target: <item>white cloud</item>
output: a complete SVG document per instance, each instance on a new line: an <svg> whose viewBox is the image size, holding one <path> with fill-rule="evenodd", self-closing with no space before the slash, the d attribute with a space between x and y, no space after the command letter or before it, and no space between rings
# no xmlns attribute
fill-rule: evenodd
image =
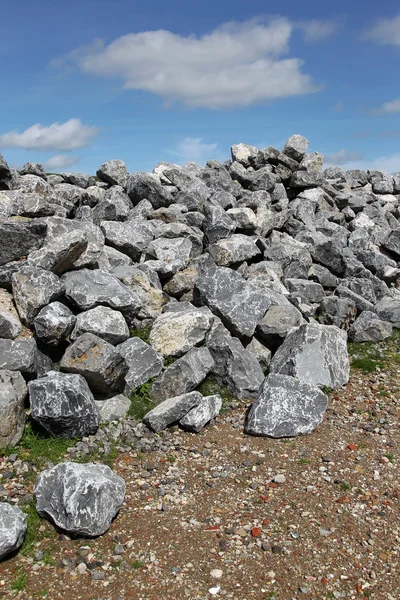
<svg viewBox="0 0 400 600"><path fill-rule="evenodd" d="M305 41L311 43L319 41L331 35L336 31L337 25L334 21L326 20L322 21L320 20L315 19L307 21L302 21L296 25L303 31L304 35Z"/></svg>
<svg viewBox="0 0 400 600"><path fill-rule="evenodd" d="M178 101L189 107L216 109L246 106L279 98L314 92L320 89L312 80L311 76L301 72L302 59L284 57L288 52L288 45L294 27L286 18L278 17L268 20L259 19L240 23L231 22L222 25L210 33L199 37L193 35L185 37L165 30L149 31L122 36L107 44L100 40L95 41L92 45L75 50L66 57L52 62L56 66L75 64L86 74L122 79L125 89L143 90L154 93L169 103Z"/></svg>
<svg viewBox="0 0 400 600"><path fill-rule="evenodd" d="M78 149L87 145L94 137L99 132L97 127L83 125L79 119L71 119L63 123L56 122L48 126L44 126L38 123L28 128L21 133L15 131L11 131L0 135L0 147L11 147L22 148L28 150L49 151L53 150L58 151L69 151Z"/></svg>
<svg viewBox="0 0 400 600"><path fill-rule="evenodd" d="M200 165L204 165L206 161L216 157L215 155L216 151L219 157L218 147L217 143L206 144L202 138L196 138L186 137L178 142L175 149L169 151L169 153L179 158L181 163L194 162Z"/></svg>
<svg viewBox="0 0 400 600"><path fill-rule="evenodd" d="M362 155L360 153L343 149L329 155L325 155L324 160L325 158L325 164L335 166L346 164L350 161L358 161L362 159Z"/></svg>
<svg viewBox="0 0 400 600"><path fill-rule="evenodd" d="M400 99L395 99L395 100L383 103L380 107L371 111L375 114L393 114L399 112L400 112ZM400 36L400 31L399 34Z"/></svg>
<svg viewBox="0 0 400 600"><path fill-rule="evenodd" d="M65 169L74 165L81 161L81 157L76 157L64 154L60 154L54 156L47 160L44 164L45 169L48 171L60 170Z"/></svg>
<svg viewBox="0 0 400 600"><path fill-rule="evenodd" d="M369 39L377 43L382 44L400 46L400 14L391 18L384 18L378 19L371 29L367 30L364 34L364 39Z"/></svg>
<svg viewBox="0 0 400 600"><path fill-rule="evenodd" d="M395 173L400 172L400 152L387 156L383 156L373 159L351 160L340 165L342 169L347 170L351 169L372 170L384 170L390 173Z"/></svg>

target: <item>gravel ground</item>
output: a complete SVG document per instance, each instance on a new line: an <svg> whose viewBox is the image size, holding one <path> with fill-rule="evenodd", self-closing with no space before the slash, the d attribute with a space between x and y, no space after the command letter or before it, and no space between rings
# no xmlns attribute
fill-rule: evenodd
<svg viewBox="0 0 400 600"><path fill-rule="evenodd" d="M242 431L246 408L241 404L196 436L174 428L160 436L152 435L136 424L111 426L107 434L117 438L123 432L136 430L136 449L124 443L113 462L113 468L126 480L127 492L123 507L107 534L95 540L73 540L58 532L46 521L33 520L34 536L19 554L0 564L0 598L86 600L136 600L229 598L237 600L359 598L400 599L399 551L400 547L400 485L398 467L400 392L399 363L392 363L369 375L353 369L350 384L330 395L330 403L323 423L312 435L294 439L272 440L245 436ZM35 473L31 465L14 455L0 459L0 496L25 506L31 497ZM72 457L78 458L100 440L88 439L72 450Z"/></svg>

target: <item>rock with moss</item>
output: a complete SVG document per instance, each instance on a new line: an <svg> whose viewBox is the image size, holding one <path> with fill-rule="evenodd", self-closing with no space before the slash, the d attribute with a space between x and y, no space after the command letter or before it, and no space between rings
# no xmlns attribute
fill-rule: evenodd
<svg viewBox="0 0 400 600"><path fill-rule="evenodd" d="M27 523L26 516L21 509L6 502L0 502L0 560L19 549L23 543L27 528Z"/></svg>
<svg viewBox="0 0 400 600"><path fill-rule="evenodd" d="M70 534L91 537L102 535L109 529L112 521L122 505L125 495L125 481L105 465L89 463L83 464L66 462L41 472L36 481L34 488L34 494L36 501L36 509L40 516L50 519L57 527Z"/></svg>
<svg viewBox="0 0 400 600"><path fill-rule="evenodd" d="M61 373L56 371L51 371L46 375L36 380L29 382L28 386L32 418L50 434L59 437L82 437L96 433L99 425L99 412L92 393L86 381L81 375Z"/></svg>
<svg viewBox="0 0 400 600"><path fill-rule="evenodd" d="M26 415L24 409L27 396L27 389L26 384L20 372L4 370L0 370L0 448L4 448L8 446L15 446L20 440L24 431L26 420Z"/></svg>

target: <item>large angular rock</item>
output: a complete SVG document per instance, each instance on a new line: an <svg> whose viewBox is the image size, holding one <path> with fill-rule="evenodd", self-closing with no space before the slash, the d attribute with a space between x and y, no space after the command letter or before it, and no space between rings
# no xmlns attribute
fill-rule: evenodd
<svg viewBox="0 0 400 600"><path fill-rule="evenodd" d="M152 328L149 339L150 344L159 352L164 356L181 356L195 346L199 345L204 341L206 333L209 331L213 321L213 315L209 309L205 307L197 308L189 306L189 308L172 312L166 312L159 316L155 321Z"/></svg>
<svg viewBox="0 0 400 600"><path fill-rule="evenodd" d="M88 243L87 248L75 262L73 265L74 269L95 268L99 268L99 258L103 250L104 244L104 234L98 226L88 221L73 219L67 219L56 217L51 217L46 220L47 226L47 234L46 243L50 242L54 239L69 233L73 233L79 231L87 237Z"/></svg>
<svg viewBox="0 0 400 600"><path fill-rule="evenodd" d="M356 342L377 342L382 341L392 335L392 331L393 329L391 324L380 319L375 313L368 311L363 311L349 329L349 339Z"/></svg>
<svg viewBox="0 0 400 600"><path fill-rule="evenodd" d="M300 295L307 300L312 303L318 303L324 298L325 294L323 287L318 283L312 281L301 279L286 279L285 284L289 291L296 294Z"/></svg>
<svg viewBox="0 0 400 600"><path fill-rule="evenodd" d="M20 171L20 175L28 175L26 174L34 175L40 177L41 177L45 180L47 180L47 178L46 173L43 167L40 163L37 163L27 162L22 168Z"/></svg>
<svg viewBox="0 0 400 600"><path fill-rule="evenodd" d="M157 176L142 172L138 172L129 176L126 188L128 194L134 205L144 199L150 201L154 209L157 209L168 206L173 202L173 197L170 190L161 185L159 178Z"/></svg>
<svg viewBox="0 0 400 600"><path fill-rule="evenodd" d="M170 398L159 404L144 416L143 421L144 424L151 429L156 432L163 430L171 424L179 421L193 408L201 403L203 397L201 393L196 391L186 394L171 398Z"/></svg>
<svg viewBox="0 0 400 600"><path fill-rule="evenodd" d="M69 270L73 267L74 263L78 260L88 247L88 239L84 232L80 230L57 237L38 250L31 252L28 258L28 263L34 267L48 270L60 275Z"/></svg>
<svg viewBox="0 0 400 600"><path fill-rule="evenodd" d="M128 395L152 378L159 375L163 366L163 357L148 344L138 337L133 337L118 345L116 349L125 360L129 369L125 377L125 382L124 393Z"/></svg>
<svg viewBox="0 0 400 600"><path fill-rule="evenodd" d="M0 290L0 338L7 339L14 339L19 336L22 331L22 326L17 312L14 307L12 299L12 295L5 290Z"/></svg>
<svg viewBox="0 0 400 600"><path fill-rule="evenodd" d="M101 422L109 422L125 418L128 414L131 405L131 401L125 395L120 394L118 395L104 400L96 401L95 402L99 411L100 419Z"/></svg>
<svg viewBox="0 0 400 600"><path fill-rule="evenodd" d="M114 186L118 185L124 188L128 181L129 173L127 168L125 164L122 160L111 160L102 164L99 168L96 173L97 177L102 181L111 185Z"/></svg>
<svg viewBox="0 0 400 600"><path fill-rule="evenodd" d="M24 324L28 326L32 324L35 318L43 307L60 297L63 292L63 285L57 276L51 272L46 270L30 266L26 266L12 275L12 288L14 300L21 320Z"/></svg>
<svg viewBox="0 0 400 600"><path fill-rule="evenodd" d="M81 376L76 374L67 374L56 371L51 371L43 377L28 383L32 418L44 428L50 434L59 437L65 437L69 438L86 436L96 433L99 425L99 413L92 394L85 379Z"/></svg>
<svg viewBox="0 0 400 600"><path fill-rule="evenodd" d="M68 307L59 302L53 302L43 308L35 318L33 323L36 335L38 339L51 346L55 346L66 340L70 334L75 324L76 317Z"/></svg>
<svg viewBox="0 0 400 600"><path fill-rule="evenodd" d="M161 237L149 243L146 252L148 258L153 258L166 263L172 263L175 261L179 261L179 269L182 269L188 265L192 252L192 243L189 239L183 238L178 238L170 239Z"/></svg>
<svg viewBox="0 0 400 600"><path fill-rule="evenodd" d="M335 390L349 381L349 361L347 347L347 334L333 326L325 326L310 322L290 331L284 342L277 351L272 360L270 368L271 373L292 376L317 386L327 386Z"/></svg>
<svg viewBox="0 0 400 600"><path fill-rule="evenodd" d="M134 261L138 261L142 252L146 249L154 237L152 228L147 221L137 219L124 222L108 221L101 221L101 228L105 236L106 243L110 246L129 256Z"/></svg>
<svg viewBox="0 0 400 600"><path fill-rule="evenodd" d="M100 270L94 270L82 269L79 271L69 272L63 275L61 280L65 287L65 296L76 306L83 311L88 310L100 305L103 305L122 312L126 318L131 317L136 315L145 303L145 296L128 288L115 277L110 274Z"/></svg>
<svg viewBox="0 0 400 600"><path fill-rule="evenodd" d="M27 388L22 375L18 372L4 370L0 370L0 448L16 445L22 437L26 420L26 416L24 410L24 403L27 396Z"/></svg>
<svg viewBox="0 0 400 600"><path fill-rule="evenodd" d="M195 285L194 294L196 304L206 304L224 323L230 330L239 335L252 336L257 326L272 303L262 287L250 281L246 281L236 272L228 268L221 267L208 270L200 276Z"/></svg>
<svg viewBox="0 0 400 600"><path fill-rule="evenodd" d="M95 224L100 225L102 221L110 222L113 221L127 221L131 207L131 202L128 196L120 186L114 186L105 193L105 197L93 208L91 215Z"/></svg>
<svg viewBox="0 0 400 600"><path fill-rule="evenodd" d="M63 372L79 374L85 378L92 390L101 394L109 395L113 391L120 391L123 387L124 378L128 368L124 359L113 346L99 337L90 333L83 333L72 345L68 347L60 362L60 367Z"/></svg>
<svg viewBox="0 0 400 600"><path fill-rule="evenodd" d="M137 300L137 304L139 307L137 315L139 319L155 318L160 315L168 300L167 296L163 292L159 278L156 272L145 263L135 266L127 266L117 267L112 270L111 274L129 288Z"/></svg>
<svg viewBox="0 0 400 600"><path fill-rule="evenodd" d="M229 237L236 229L236 223L225 211L222 206L216 202L212 201L205 203L203 211L206 218L204 224L204 231L206 240L210 245L216 242L220 239Z"/></svg>
<svg viewBox="0 0 400 600"><path fill-rule="evenodd" d="M318 319L321 324L328 325L334 325L339 328L347 331L357 316L357 310L356 303L351 298L342 298L335 296L328 296L322 300L318 312Z"/></svg>
<svg viewBox="0 0 400 600"><path fill-rule="evenodd" d="M248 261L261 254L261 252L253 240L246 235L238 234L231 235L231 237L219 240L210 246L208 250L218 266L229 266L244 261Z"/></svg>
<svg viewBox="0 0 400 600"><path fill-rule="evenodd" d="M20 371L26 379L32 378L40 369L39 364L41 359L35 340L31 338L16 340L0 339L0 369L3 369L13 371Z"/></svg>
<svg viewBox="0 0 400 600"><path fill-rule="evenodd" d="M121 313L105 306L98 306L90 310L79 314L76 318L75 326L71 334L71 340L75 341L83 334L89 332L103 339L107 342L113 345L120 344L129 338L129 329L125 320Z"/></svg>
<svg viewBox="0 0 400 600"><path fill-rule="evenodd" d="M376 304L375 309L378 316L382 319L392 324L396 328L400 328L400 300L389 296L385 296Z"/></svg>
<svg viewBox="0 0 400 600"><path fill-rule="evenodd" d="M201 348L193 348L182 357L177 360L163 372L154 382L151 388L150 395L151 399L158 402L193 391L207 376L214 366L214 360L208 348L203 347Z"/></svg>
<svg viewBox="0 0 400 600"><path fill-rule="evenodd" d="M392 231L384 242L383 247L394 255L398 261L400 258L400 230L398 229Z"/></svg>
<svg viewBox="0 0 400 600"><path fill-rule="evenodd" d="M200 432L204 427L208 423L218 415L222 407L222 397L218 394L204 397L199 405L191 409L178 423L186 430L196 433Z"/></svg>
<svg viewBox="0 0 400 600"><path fill-rule="evenodd" d="M45 222L33 220L28 222L10 221L0 222L0 266L27 256L31 252L41 247L44 241L44 237L46 232L46 226Z"/></svg>
<svg viewBox="0 0 400 600"><path fill-rule="evenodd" d="M217 377L230 391L235 397L246 400L255 397L264 378L264 374L256 357L249 351L245 349L239 339L232 337L222 323L217 323L207 336L206 343L210 351L215 363L213 368L213 372Z"/></svg>
<svg viewBox="0 0 400 600"><path fill-rule="evenodd" d="M21 509L6 502L0 502L0 560L9 554L14 552L19 549L23 542L26 533L27 527L26 515L21 510Z"/></svg>
<svg viewBox="0 0 400 600"><path fill-rule="evenodd" d="M104 534L109 528L113 519L122 505L125 494L125 481L105 465L89 463L83 464L65 462L42 472L37 478L34 489L34 493L36 500L36 509L40 516L50 519L56 526L70 534L87 536L92 537Z"/></svg>
<svg viewBox="0 0 400 600"><path fill-rule="evenodd" d="M250 343L246 346L246 350L252 354L256 358L260 365L264 373L268 370L270 365L271 359L271 351L264 345L255 337L253 337Z"/></svg>
<svg viewBox="0 0 400 600"><path fill-rule="evenodd" d="M327 396L315 386L307 382L289 376L277 374L271 374L265 380L257 398L253 403L248 414L245 425L245 433L258 436L266 436L275 438L290 437L311 433L322 421L328 402Z"/></svg>
<svg viewBox="0 0 400 600"><path fill-rule="evenodd" d="M295 134L288 139L283 148L282 153L295 161L300 162L304 157L306 153L309 143L309 141L301 135Z"/></svg>
<svg viewBox="0 0 400 600"><path fill-rule="evenodd" d="M284 340L291 329L300 325L304 322L301 312L287 300L279 304L272 305L267 311L257 327L257 333L265 342L268 347L272 350L276 350Z"/></svg>

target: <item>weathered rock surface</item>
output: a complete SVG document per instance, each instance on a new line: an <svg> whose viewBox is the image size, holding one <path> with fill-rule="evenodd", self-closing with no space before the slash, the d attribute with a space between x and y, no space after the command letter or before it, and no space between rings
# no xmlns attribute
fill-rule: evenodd
<svg viewBox="0 0 400 600"><path fill-rule="evenodd" d="M24 410L24 406L27 395L27 388L24 379L20 373L14 371L0 370L0 448L16 445L22 437L26 420L26 416Z"/></svg>
<svg viewBox="0 0 400 600"><path fill-rule="evenodd" d="M19 336L22 331L22 326L17 312L13 304L13 300L12 295L5 290L0 290L0 338L7 339L14 339Z"/></svg>
<svg viewBox="0 0 400 600"><path fill-rule="evenodd" d="M23 542L27 528L26 516L21 509L6 502L0 502L0 560L9 554L19 549Z"/></svg>
<svg viewBox="0 0 400 600"><path fill-rule="evenodd" d="M95 433L99 425L99 413L92 394L85 379L81 375L60 373L56 371L50 371L47 375L28 384L32 418L38 423L49 433L58 437L81 437Z"/></svg>
<svg viewBox="0 0 400 600"><path fill-rule="evenodd" d="M12 290L14 299L21 321L27 326L32 325L35 318L42 308L53 301L58 299L63 294L63 285L57 276L49 271L35 267L26 266L12 275Z"/></svg>
<svg viewBox="0 0 400 600"><path fill-rule="evenodd" d="M99 411L100 422L109 422L121 419L127 416L131 405L131 401L125 396L121 394L104 400L98 401L94 401Z"/></svg>
<svg viewBox="0 0 400 600"><path fill-rule="evenodd" d="M157 352L148 344L138 337L133 337L120 344L116 348L118 352L125 360L128 367L128 371L125 376L125 382L124 393L129 394L154 377L159 375L163 366L163 356Z"/></svg>
<svg viewBox="0 0 400 600"><path fill-rule="evenodd" d="M28 259L28 263L34 267L51 271L58 275L60 275L69 270L73 267L74 263L78 260L88 247L88 239L84 232L79 230L58 237L54 239L40 249L30 253Z"/></svg>
<svg viewBox="0 0 400 600"><path fill-rule="evenodd" d="M349 330L349 339L356 342L379 342L391 336L393 329L391 324L380 319L375 313L368 311L363 311L360 315L354 322Z"/></svg>
<svg viewBox="0 0 400 600"><path fill-rule="evenodd" d="M200 432L204 427L208 423L218 415L222 407L222 400L220 395L216 394L217 395L208 396L204 397L199 405L191 409L178 423L186 430L196 433Z"/></svg>
<svg viewBox="0 0 400 600"><path fill-rule="evenodd" d="M245 432L250 435L265 436L276 438L294 436L311 433L322 421L328 402L327 396L315 386L303 380L280 374L271 374L265 380L258 396L251 406L245 425Z"/></svg>
<svg viewBox="0 0 400 600"><path fill-rule="evenodd" d="M62 530L74 535L81 535L90 537L102 535L108 530L113 519L119 511L125 496L125 481L105 465L89 463L85 464L66 462L44 471L37 478L34 489L34 493L36 500L36 509L41 516L49 519Z"/></svg>
<svg viewBox="0 0 400 600"><path fill-rule="evenodd" d="M37 338L47 344L56 346L67 339L75 325L76 317L68 307L61 303L56 301L49 304L40 310L35 318L33 324Z"/></svg>
<svg viewBox="0 0 400 600"><path fill-rule="evenodd" d="M129 335L129 329L125 320L121 313L105 306L99 306L79 314L76 318L75 326L71 334L71 340L76 341L79 337L85 333L91 333L103 339L107 342L114 345L119 344L128 339Z"/></svg>
<svg viewBox="0 0 400 600"><path fill-rule="evenodd" d="M200 392L194 391L193 392L168 399L162 402L144 416L143 422L155 432L163 430L169 425L179 421L193 408L201 403L203 397Z"/></svg>

